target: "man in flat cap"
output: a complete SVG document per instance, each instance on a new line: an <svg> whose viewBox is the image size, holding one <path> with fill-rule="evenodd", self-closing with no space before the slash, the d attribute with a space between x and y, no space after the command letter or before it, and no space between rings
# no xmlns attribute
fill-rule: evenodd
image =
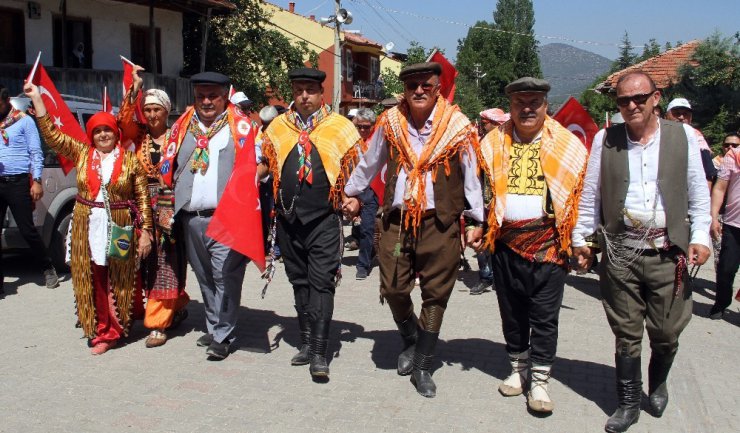
<svg viewBox="0 0 740 433"><path fill-rule="evenodd" d="M476 129L459 109L440 95L441 66L437 63L422 63L404 67L399 76L404 83L404 94L397 106L386 111L379 120L367 150L345 188L346 196L345 209L348 214L356 215L359 205L357 196L368 187L371 181L387 161L387 177L382 208L379 251L381 301L387 301L403 341L403 348L398 360L398 375L410 375L418 393L426 397L435 397L436 389L431 370L442 321L457 275L460 253L460 218L464 211L473 221L466 229L466 240L476 248L481 241L483 216L482 194L474 147L478 145ZM422 305L420 317L415 316L411 294L417 274L420 282ZM470 210L465 210L466 200Z"/></svg>
<svg viewBox="0 0 740 433"><path fill-rule="evenodd" d="M549 83L539 78L523 77L505 86L505 93L510 99L511 120L486 134L479 147L485 161L484 170L490 181L492 192L485 246L492 252L492 267L505 340L512 371L499 387L499 392L505 396L521 395L528 385L527 406L535 412L549 413L554 409L548 386L551 367L555 360L558 334L558 318L563 296L565 278L567 273L571 234L577 215L577 205L586 168L587 151L578 138L547 115Z"/></svg>
<svg viewBox="0 0 740 433"><path fill-rule="evenodd" d="M262 147L266 160L261 168L263 173L272 175L275 200L277 236L287 275L293 287L302 346L290 362L294 365L310 364L309 371L315 381L328 381L329 369L326 358L330 326L333 313L335 288L339 284L342 252L342 224L340 214L342 188L357 160L360 137L352 122L335 112L324 102L323 91L324 71L308 68L300 68L289 71L293 100L288 111L274 119L265 131Z"/></svg>
<svg viewBox="0 0 740 433"><path fill-rule="evenodd" d="M678 338L692 317L691 289L688 285L687 266L704 264L710 254L710 212L709 195L696 136L689 125L659 119L652 110L660 102L660 94L650 76L641 70L620 76L616 88L616 103L625 122L600 131L594 137L576 226L573 232L573 252L580 268L588 270L593 254L585 238L597 232L601 249L605 250L599 270L602 301L608 322L615 336L616 383L618 407L605 426L606 432L623 432L639 420L642 390L641 356L643 335L646 328L650 341L651 353L648 369L648 409L653 416L661 417L668 403L667 378L679 346Z"/></svg>
<svg viewBox="0 0 740 433"><path fill-rule="evenodd" d="M166 147L162 154L161 172L165 183L174 184L176 221L183 227L187 258L197 278L202 294L205 310L207 332L196 341L198 346L207 347L206 353L210 359L219 360L228 357L240 306L241 289L248 257L234 248L229 240L239 235L240 227L223 227L219 212L250 212L252 209L227 209L221 205L224 192L237 187L244 196L250 190L257 198L256 185L244 176L231 176L236 162L246 160L236 158L238 152L245 152L254 174L260 155L254 144L255 132L250 121L228 98L229 80L227 76L213 72L203 72L191 77L196 104L187 109L172 127ZM218 226L218 233L230 232L233 236L215 239L211 235Z"/></svg>

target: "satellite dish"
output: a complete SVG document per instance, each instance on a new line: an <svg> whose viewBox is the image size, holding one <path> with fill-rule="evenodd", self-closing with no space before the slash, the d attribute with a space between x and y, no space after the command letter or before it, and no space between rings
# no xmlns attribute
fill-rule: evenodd
<svg viewBox="0 0 740 433"><path fill-rule="evenodd" d="M395 46L395 45L392 41L390 42L389 42L384 45L384 49L386 53L390 52Z"/></svg>
<svg viewBox="0 0 740 433"><path fill-rule="evenodd" d="M341 9L339 9L337 14L336 19L338 23L343 24L349 25L353 22L353 18L351 13L342 7Z"/></svg>

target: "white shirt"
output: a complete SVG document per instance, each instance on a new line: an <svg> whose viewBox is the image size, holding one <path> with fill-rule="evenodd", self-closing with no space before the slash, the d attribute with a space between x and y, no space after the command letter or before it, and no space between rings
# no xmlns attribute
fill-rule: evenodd
<svg viewBox="0 0 740 433"><path fill-rule="evenodd" d="M629 185L625 202L625 207L632 217L645 221L652 217L654 208L656 228L665 228L665 211L661 193L656 194L660 143L660 127L645 146L628 138ZM704 245L711 249L709 230L711 222L709 193L696 136L688 125L683 125L688 141L688 165L687 172L688 198L688 210L690 221L690 243ZM594 233L601 222L600 174L601 156L605 130L601 129L594 138L589 159L583 190L579 206L579 216L572 235L572 243L574 247L586 246L585 237ZM650 244L636 247L651 248ZM655 246L660 247L663 241L658 241ZM630 225L629 221L625 216L625 224Z"/></svg>
<svg viewBox="0 0 740 433"><path fill-rule="evenodd" d="M351 197L358 195L367 188L374 177L386 165L387 153L387 144L383 127L378 127L371 138L367 151L362 156L360 162L353 172L345 187L345 193ZM484 219L484 209L480 179L477 175L477 164L474 151L470 145L467 150L461 153L460 164L463 177L465 198L471 208L463 213L481 223ZM421 155L423 148L431 132L435 108L425 123L424 127L418 130L410 122L408 123L409 141L413 150L417 156ZM407 176L405 168L401 167L398 173L392 208L404 208L404 194ZM425 179L426 209L435 209L434 188L431 172L427 172Z"/></svg>
<svg viewBox="0 0 740 433"><path fill-rule="evenodd" d="M107 266L108 230L108 216L105 208L92 207L89 218L88 242L90 247L91 259L96 265L103 266ZM97 202L104 202L103 190L110 181L116 158L123 158L117 148L112 152L106 155L97 151L101 158L101 164L102 183L95 200Z"/></svg>
<svg viewBox="0 0 740 433"><path fill-rule="evenodd" d="M225 124L209 141L208 148L209 165L205 174L201 174L200 170L196 171L193 178L192 193L187 211L206 210L216 209L218 201L218 172L219 152L225 148L229 143L230 131L229 125ZM208 129L199 121L198 126L205 133Z"/></svg>

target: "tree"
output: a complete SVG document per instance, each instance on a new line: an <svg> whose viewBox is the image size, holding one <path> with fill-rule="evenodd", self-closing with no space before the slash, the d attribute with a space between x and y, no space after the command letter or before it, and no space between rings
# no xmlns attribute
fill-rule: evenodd
<svg viewBox="0 0 740 433"><path fill-rule="evenodd" d="M479 21L469 30L465 38L458 41L457 68L460 74L458 78L458 86L466 89L456 99L464 113L471 117L477 117L480 107L499 107L507 109L508 101L503 90L508 83L523 76L541 77L541 73L536 40L533 33L534 21L534 11L531 0L499 0L493 14L493 22Z"/></svg>
<svg viewBox="0 0 740 433"><path fill-rule="evenodd" d="M596 78L592 84L580 96L579 101L589 113L598 125L602 125L604 122L605 112L611 114L618 111L614 98L610 96L595 91L596 86L604 81L611 73L606 73Z"/></svg>
<svg viewBox="0 0 740 433"><path fill-rule="evenodd" d="M237 11L229 15L213 17L210 26L211 32L208 39L206 69L224 73L231 78L235 88L242 91L258 104L266 104L272 95L282 99L290 99L290 84L286 72L293 68L304 66L304 59L308 58L309 64L318 65L318 55L307 47L306 41L294 42L275 29L268 26L270 17L262 7L260 0L232 0L237 6ZM185 46L194 48L186 52L185 59L184 72L191 74L198 72L202 32L199 23L200 17L189 16L185 18L183 34Z"/></svg>
<svg viewBox="0 0 740 433"><path fill-rule="evenodd" d="M740 46L734 43L733 37L724 37L717 31L698 46L691 59L679 72L679 81L665 91L666 100L681 96L686 98L692 103L694 124L699 126L709 143L715 145L715 150L719 150L719 144L726 133L740 129Z"/></svg>
<svg viewBox="0 0 740 433"><path fill-rule="evenodd" d="M620 50L620 54L613 66L611 72L619 71L628 67L634 64L637 59L634 49L630 40L627 32L625 31L624 35L621 42Z"/></svg>
<svg viewBox="0 0 740 433"><path fill-rule="evenodd" d="M651 38L645 46L644 46L642 55L634 61L638 63L656 56L660 54L661 50L660 46L654 38Z"/></svg>

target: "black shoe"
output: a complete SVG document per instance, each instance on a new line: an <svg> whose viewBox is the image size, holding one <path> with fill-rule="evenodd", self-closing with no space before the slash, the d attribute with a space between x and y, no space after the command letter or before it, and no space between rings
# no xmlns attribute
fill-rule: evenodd
<svg viewBox="0 0 740 433"><path fill-rule="evenodd" d="M356 280L365 280L368 276L368 271L362 268L358 268L357 272L356 273Z"/></svg>
<svg viewBox="0 0 740 433"><path fill-rule="evenodd" d="M482 280L477 284L477 285L470 289L469 295L478 295L491 291L492 284L490 281Z"/></svg>
<svg viewBox="0 0 740 433"><path fill-rule="evenodd" d="M723 317L724 313L724 309L716 309L713 307L710 311L709 318L712 320L721 320Z"/></svg>
<svg viewBox="0 0 740 433"><path fill-rule="evenodd" d="M167 330L171 330L176 328L189 316L189 312L186 308L182 308L184 309L177 311L174 315L171 323L169 327L167 327Z"/></svg>
<svg viewBox="0 0 740 433"><path fill-rule="evenodd" d="M432 378L431 368L434 358L434 350L438 339L439 333L430 332L422 329L417 329L418 336L413 359L413 370L411 374L411 381L419 394L427 398L434 398L436 395L436 385Z"/></svg>
<svg viewBox="0 0 740 433"><path fill-rule="evenodd" d="M667 377L675 357L675 353L668 355L660 355L652 353L648 369L648 377L649 386L648 399L650 414L658 418L662 416L667 406L669 398L667 388Z"/></svg>
<svg viewBox="0 0 740 433"><path fill-rule="evenodd" d="M229 354L230 346L228 342L226 341L219 343L214 340L211 342L206 351L206 353L209 357L217 360L221 360L226 358Z"/></svg>
<svg viewBox="0 0 740 433"><path fill-rule="evenodd" d="M631 357L615 355L617 380L618 407L614 413L607 421L605 427L605 431L611 433L619 433L626 432L630 426L634 424L639 420L640 412L640 405L642 393L642 386L640 357Z"/></svg>
<svg viewBox="0 0 740 433"><path fill-rule="evenodd" d="M321 382L326 382L329 378L329 368L326 357L330 324L330 320L320 319L311 323L311 332L309 352L310 354L310 364L309 371L314 381Z"/></svg>
<svg viewBox="0 0 740 433"><path fill-rule="evenodd" d="M297 310L301 342L302 343L297 354L291 359L291 365L297 366L309 364L310 360L309 348L310 344L310 319L308 314L298 311L298 307L296 307L296 312Z"/></svg>
<svg viewBox="0 0 740 433"><path fill-rule="evenodd" d="M55 288L59 286L59 280L55 269L52 267L45 270L44 273L45 284L47 288L51 289Z"/></svg>
<svg viewBox="0 0 740 433"><path fill-rule="evenodd" d="M196 344L197 346L202 347L208 347L213 341L213 336L210 334L206 333L197 339Z"/></svg>
<svg viewBox="0 0 740 433"><path fill-rule="evenodd" d="M399 354L397 364L397 373L402 376L411 374L413 367L413 358L418 334L417 331L417 324L418 320L415 314L413 313L404 322L396 323L403 342L403 348L401 353Z"/></svg>

